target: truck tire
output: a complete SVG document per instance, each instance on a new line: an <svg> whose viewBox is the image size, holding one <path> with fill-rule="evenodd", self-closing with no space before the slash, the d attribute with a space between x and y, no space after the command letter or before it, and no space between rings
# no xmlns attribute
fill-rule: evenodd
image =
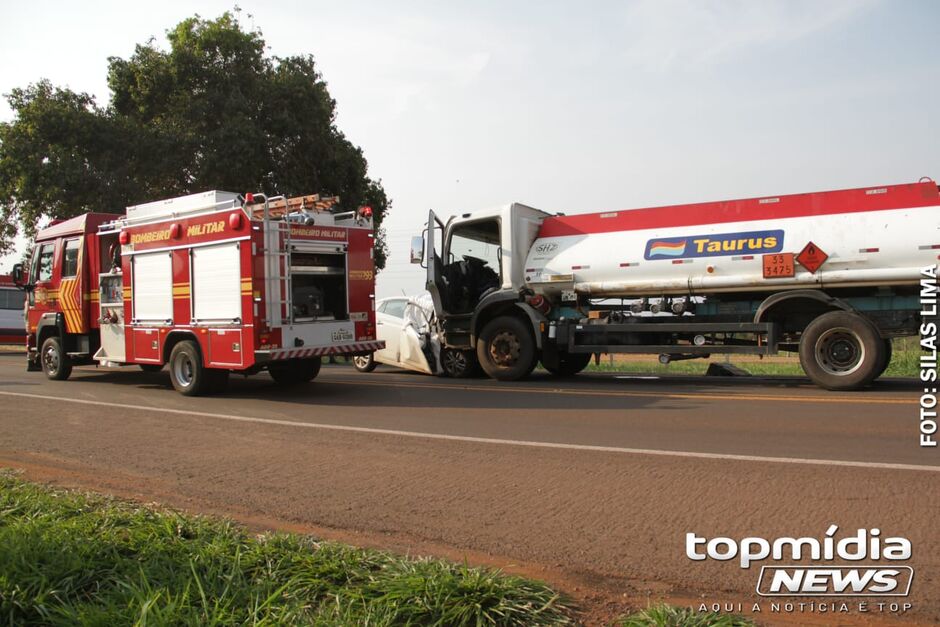
<svg viewBox="0 0 940 627"><path fill-rule="evenodd" d="M275 362L268 366L268 370L270 375L275 382L280 385L295 385L309 382L317 376L321 367L321 358L317 357L312 359L290 360L279 363Z"/></svg>
<svg viewBox="0 0 940 627"><path fill-rule="evenodd" d="M469 378L475 375L478 369L478 365L474 351L449 348L443 348L440 355L441 366L445 375L452 378Z"/></svg>
<svg viewBox="0 0 940 627"><path fill-rule="evenodd" d="M800 361L804 371L814 383L828 390L856 390L867 386L878 374L878 369L884 365L885 344L872 323L860 315L844 311L834 311L822 315L813 320L803 332L800 341Z"/></svg>
<svg viewBox="0 0 940 627"><path fill-rule="evenodd" d="M63 349L61 339L57 336L48 337L43 343L40 353L40 360L41 368L49 380L64 380L68 379L72 371L72 361Z"/></svg>
<svg viewBox="0 0 940 627"><path fill-rule="evenodd" d="M377 364L374 358L374 353L370 353L366 355L360 355L353 357L353 364L355 369L360 372L366 373L374 371L377 365Z"/></svg>
<svg viewBox="0 0 940 627"><path fill-rule="evenodd" d="M893 354L893 349L892 340L888 338L883 340L884 344L884 350L881 364L878 369L874 379L878 378L883 374L890 364Z"/></svg>
<svg viewBox="0 0 940 627"><path fill-rule="evenodd" d="M191 340L184 340L177 343L171 352L169 363L170 376L173 387L180 393L186 396L198 396L211 391L215 379L214 372L209 370L203 365L200 351L197 344Z"/></svg>
<svg viewBox="0 0 940 627"><path fill-rule="evenodd" d="M548 359L543 356L541 362L544 368L553 375L561 377L566 377L575 375L582 371L590 362L592 357L592 353L569 353L559 355L554 359Z"/></svg>
<svg viewBox="0 0 940 627"><path fill-rule="evenodd" d="M487 323L480 334L477 344L477 355L480 366L492 378L504 381L511 381L523 378L530 374L537 362L535 342L532 332L528 325L518 318L511 316L500 316Z"/></svg>
<svg viewBox="0 0 940 627"><path fill-rule="evenodd" d="M210 377L206 392L211 394L224 393L228 387L230 371L219 369L207 369Z"/></svg>

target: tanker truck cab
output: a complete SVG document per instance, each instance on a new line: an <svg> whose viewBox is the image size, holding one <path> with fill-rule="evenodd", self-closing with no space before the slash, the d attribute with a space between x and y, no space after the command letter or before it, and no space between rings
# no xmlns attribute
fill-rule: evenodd
<svg viewBox="0 0 940 627"><path fill-rule="evenodd" d="M512 353L521 344L540 343L537 337L519 338L510 332L531 334L534 310L524 308L525 278L524 261L542 222L550 214L519 203L513 203L500 207L452 217L444 224L432 210L424 236L414 238L411 255L412 261L418 263L427 259L427 288L431 295L444 338L445 349L463 351L470 360L479 361L478 338L484 323L499 317L513 317L519 322L501 336L501 346ZM537 360L520 366L521 370L531 371ZM503 356L502 361L519 361L517 357Z"/></svg>
<svg viewBox="0 0 940 627"><path fill-rule="evenodd" d="M553 215L516 203L498 209L463 214L442 222L432 211L424 237L413 240L412 262L426 262L427 283L443 333L443 350L459 350L476 357L485 373L498 380L514 380L527 376L539 362L551 374L565 376L580 372L596 354L657 354L661 363L726 354L773 355L781 351L798 353L803 372L816 384L830 390L852 390L866 387L889 366L893 338L917 335L922 319L919 299L923 271L936 268L940 239L940 187L927 177L916 183L599 212L577 215Z"/></svg>

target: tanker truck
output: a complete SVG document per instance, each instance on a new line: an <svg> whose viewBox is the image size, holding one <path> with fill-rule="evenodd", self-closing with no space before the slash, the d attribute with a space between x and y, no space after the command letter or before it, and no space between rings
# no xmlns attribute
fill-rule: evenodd
<svg viewBox="0 0 940 627"><path fill-rule="evenodd" d="M782 351L798 353L802 369L813 382L832 391L864 388L884 372L891 359L891 338L918 334L922 277L933 278L940 250L940 189L934 180L924 179L917 183L571 215L551 214L519 203L452 217L444 223L432 210L423 235L412 239L411 261L425 267L443 346L460 359L477 361L488 376L502 381L526 378L539 362L553 375L573 375L586 367L592 357L605 353L658 354L661 363L726 354L772 355Z"/></svg>

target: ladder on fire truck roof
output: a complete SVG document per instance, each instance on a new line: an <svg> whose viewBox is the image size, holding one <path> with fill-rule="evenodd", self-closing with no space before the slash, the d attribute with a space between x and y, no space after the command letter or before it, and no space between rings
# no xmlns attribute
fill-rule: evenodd
<svg viewBox="0 0 940 627"><path fill-rule="evenodd" d="M295 215L301 217L305 214L325 213L339 202L339 196L321 198L318 194L291 198L281 195L268 198L260 194L256 194L251 198L263 197L263 202L246 202L245 208L254 219L263 220L264 246L262 251L265 271L266 317L270 326L277 327L285 323L294 325L294 317L292 303L292 276L290 270L290 260L292 248L291 235L291 216Z"/></svg>

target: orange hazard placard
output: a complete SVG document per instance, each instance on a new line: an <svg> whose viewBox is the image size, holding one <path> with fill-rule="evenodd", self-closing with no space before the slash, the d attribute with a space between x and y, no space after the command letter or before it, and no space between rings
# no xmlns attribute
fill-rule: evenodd
<svg viewBox="0 0 940 627"><path fill-rule="evenodd" d="M779 253L777 254L771 254L763 255L763 278L783 278L795 276L794 253Z"/></svg>
<svg viewBox="0 0 940 627"><path fill-rule="evenodd" d="M810 241L797 256L796 260L811 273L815 273L819 268L828 258L828 254L823 251L811 241Z"/></svg>

